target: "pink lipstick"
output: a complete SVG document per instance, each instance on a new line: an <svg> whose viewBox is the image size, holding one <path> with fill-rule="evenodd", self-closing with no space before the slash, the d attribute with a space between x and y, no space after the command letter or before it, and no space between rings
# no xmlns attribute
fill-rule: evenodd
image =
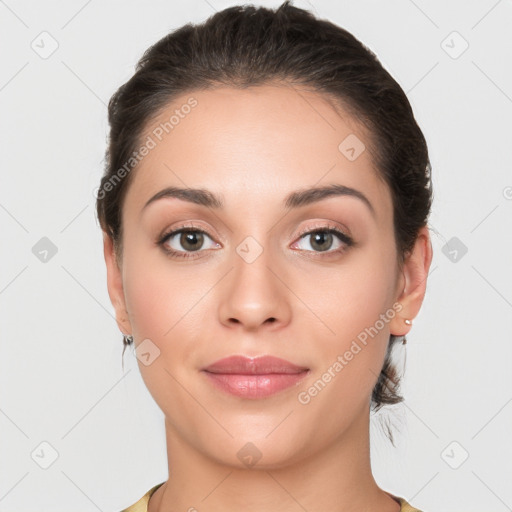
<svg viewBox="0 0 512 512"><path fill-rule="evenodd" d="M231 356L217 361L202 370L203 372L215 386L226 392L243 398L252 399L265 398L297 384L310 372L308 368L296 365L286 360L270 356L261 356L257 358L253 358L242 356Z"/></svg>

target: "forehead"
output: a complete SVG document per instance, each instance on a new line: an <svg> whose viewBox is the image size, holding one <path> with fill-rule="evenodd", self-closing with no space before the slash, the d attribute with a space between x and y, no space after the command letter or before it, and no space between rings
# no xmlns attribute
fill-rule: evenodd
<svg viewBox="0 0 512 512"><path fill-rule="evenodd" d="M148 198L163 188L171 186L202 188L217 192L235 207L258 202L279 202L291 190L336 183L361 190L370 198L378 214L386 215L391 209L390 191L375 171L370 153L368 136L360 124L340 108L335 108L328 98L315 92L294 86L280 85L264 85L245 89L226 87L191 92L179 96L148 123L140 140L150 148L134 170L135 175L127 195L127 202L140 209Z"/></svg>

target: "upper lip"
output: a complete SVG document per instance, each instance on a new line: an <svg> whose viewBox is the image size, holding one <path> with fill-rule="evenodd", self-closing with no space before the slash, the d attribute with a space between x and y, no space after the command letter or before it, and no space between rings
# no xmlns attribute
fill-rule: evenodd
<svg viewBox="0 0 512 512"><path fill-rule="evenodd" d="M212 373L227 374L245 374L249 375L280 374L297 374L308 370L308 368L296 365L286 360L272 356L260 356L255 358L237 355L233 355L216 361L202 370Z"/></svg>

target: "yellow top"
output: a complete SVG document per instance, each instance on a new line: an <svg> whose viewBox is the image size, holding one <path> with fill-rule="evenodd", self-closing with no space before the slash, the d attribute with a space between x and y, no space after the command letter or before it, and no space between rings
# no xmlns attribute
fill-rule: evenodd
<svg viewBox="0 0 512 512"><path fill-rule="evenodd" d="M135 503L127 508L124 509L120 512L147 512L148 503L151 496L164 482L160 483L161 484L156 485L149 490L146 494ZM386 493L401 504L400 512L421 512L421 511L413 507L403 498L395 496L389 493Z"/></svg>

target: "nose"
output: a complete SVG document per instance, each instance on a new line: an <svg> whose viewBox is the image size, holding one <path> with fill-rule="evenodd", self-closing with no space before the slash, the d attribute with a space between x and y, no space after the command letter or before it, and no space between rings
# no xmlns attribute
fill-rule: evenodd
<svg viewBox="0 0 512 512"><path fill-rule="evenodd" d="M256 331L260 329L277 330L288 324L291 317L290 291L287 287L285 271L272 259L267 251L264 251L253 261L244 257L243 253L234 253L233 258L233 268L226 277L220 290L219 311L219 320L226 326L247 331Z"/></svg>

